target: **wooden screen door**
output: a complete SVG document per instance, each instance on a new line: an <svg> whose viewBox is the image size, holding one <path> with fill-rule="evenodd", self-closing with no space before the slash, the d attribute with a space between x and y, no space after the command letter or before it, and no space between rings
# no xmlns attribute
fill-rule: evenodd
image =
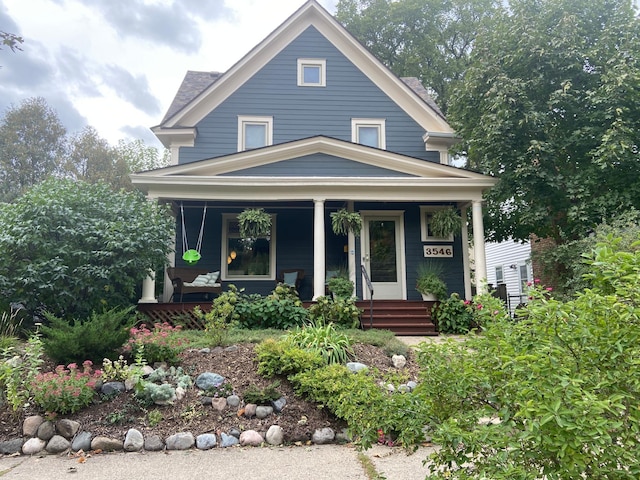
<svg viewBox="0 0 640 480"><path fill-rule="evenodd" d="M361 237L361 245L363 254L362 259L363 263L366 268L372 283L374 291L373 299L406 299L405 278L404 229L402 213L380 213L373 212L364 215L363 230ZM364 285L363 298L369 298L369 291Z"/></svg>

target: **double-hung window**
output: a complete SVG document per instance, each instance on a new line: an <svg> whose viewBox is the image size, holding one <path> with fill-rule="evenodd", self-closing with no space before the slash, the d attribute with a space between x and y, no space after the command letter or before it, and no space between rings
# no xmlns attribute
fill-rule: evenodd
<svg viewBox="0 0 640 480"><path fill-rule="evenodd" d="M381 149L386 149L385 120L383 119L375 119L353 118L352 121L352 142L364 145Z"/></svg>
<svg viewBox="0 0 640 480"><path fill-rule="evenodd" d="M273 117L261 116L238 116L238 151L242 151L272 145L273 139Z"/></svg>

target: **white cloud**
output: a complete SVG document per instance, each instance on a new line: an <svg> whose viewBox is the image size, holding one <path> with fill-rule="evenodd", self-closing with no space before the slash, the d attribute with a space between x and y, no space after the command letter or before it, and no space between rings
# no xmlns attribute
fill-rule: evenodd
<svg viewBox="0 0 640 480"><path fill-rule="evenodd" d="M168 107L187 70L225 71L240 59L304 4L303 0L126 0L4 0L0 5L0 25L15 27L16 33L24 37L23 51L15 53L5 50L0 51L0 110L30 97L41 96L54 108L70 131L79 131L87 124L96 128L100 135L114 144L121 138L142 138L149 143L155 140L148 128L158 124ZM333 14L337 0L325 0L319 2Z"/></svg>

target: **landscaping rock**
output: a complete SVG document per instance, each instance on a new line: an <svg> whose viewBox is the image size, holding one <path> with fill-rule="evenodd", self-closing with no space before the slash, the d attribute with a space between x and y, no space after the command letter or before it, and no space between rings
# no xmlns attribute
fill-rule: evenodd
<svg viewBox="0 0 640 480"><path fill-rule="evenodd" d="M22 426L23 435L26 437L36 437L39 426L46 420L42 416L38 415L33 415L35 416L30 416L25 419Z"/></svg>
<svg viewBox="0 0 640 480"><path fill-rule="evenodd" d="M405 367L407 361L405 356L403 355L393 355L392 358L392 363L395 368L400 369Z"/></svg>
<svg viewBox="0 0 640 480"><path fill-rule="evenodd" d="M226 398L212 398L211 400L211 404L214 409L221 412L224 411L227 405L227 401Z"/></svg>
<svg viewBox="0 0 640 480"><path fill-rule="evenodd" d="M180 401L183 400L186 394L185 389L181 386L177 386L175 390L176 400L176 401Z"/></svg>
<svg viewBox="0 0 640 480"><path fill-rule="evenodd" d="M231 352L235 352L238 350L238 346L236 345L232 345L227 347L224 349L224 352L230 353Z"/></svg>
<svg viewBox="0 0 640 480"><path fill-rule="evenodd" d="M69 450L71 446L71 442L67 439L60 435L55 435L47 442L45 449L48 453L55 454L61 453Z"/></svg>
<svg viewBox="0 0 640 480"><path fill-rule="evenodd" d="M237 408L240 404L240 397L236 395L231 395L227 397L226 401L228 406L232 408Z"/></svg>
<svg viewBox="0 0 640 480"><path fill-rule="evenodd" d="M339 432L336 432L335 436L334 441L338 443L349 443L353 441L352 437L349 434L346 428Z"/></svg>
<svg viewBox="0 0 640 480"><path fill-rule="evenodd" d="M36 437L28 439L23 445L22 448L22 453L26 455L33 455L42 452L47 444L47 442L39 438Z"/></svg>
<svg viewBox="0 0 640 480"><path fill-rule="evenodd" d="M90 451L91 447L92 436L90 432L85 431L81 431L76 435L71 444L72 451Z"/></svg>
<svg viewBox="0 0 640 480"><path fill-rule="evenodd" d="M268 430L265 437L268 444L273 445L281 445L284 440L284 432L282 428L278 425L271 425Z"/></svg>
<svg viewBox="0 0 640 480"><path fill-rule="evenodd" d="M264 438L257 431L253 430L247 430L242 432L240 436L240 446L259 446L264 442Z"/></svg>
<svg viewBox="0 0 640 480"><path fill-rule="evenodd" d="M196 437L196 447L201 450L207 450L212 448L216 446L217 442L216 435L212 434L201 434Z"/></svg>
<svg viewBox="0 0 640 480"><path fill-rule="evenodd" d="M55 435L55 428L54 424L50 421L44 421L38 428L37 437L43 440L48 441Z"/></svg>
<svg viewBox="0 0 640 480"><path fill-rule="evenodd" d="M228 433L238 439L240 438L240 436L241 432L238 429L234 428L228 432Z"/></svg>
<svg viewBox="0 0 640 480"><path fill-rule="evenodd" d="M22 447L24 443L24 438L16 438L6 441L0 442L0 454L11 455L20 452Z"/></svg>
<svg viewBox="0 0 640 480"><path fill-rule="evenodd" d="M67 439L72 439L80 429L80 424L79 422L67 419L60 419L56 424L56 432L61 435Z"/></svg>
<svg viewBox="0 0 640 480"><path fill-rule="evenodd" d="M368 366L364 364L359 362L348 362L346 365L347 369L352 372L357 372L363 370L368 370Z"/></svg>
<svg viewBox="0 0 640 480"><path fill-rule="evenodd" d="M258 406L256 409L256 417L260 419L264 419L271 415L273 412L273 407L269 406Z"/></svg>
<svg viewBox="0 0 640 480"><path fill-rule="evenodd" d="M212 403L212 397L204 396L203 395L200 399L200 403L203 405L211 405Z"/></svg>
<svg viewBox="0 0 640 480"><path fill-rule="evenodd" d="M123 441L103 436L99 436L92 439L90 447L91 450L114 451L118 451L123 450Z"/></svg>
<svg viewBox="0 0 640 480"><path fill-rule="evenodd" d="M144 449L147 451L161 451L164 447L164 443L159 435L151 435L145 439L144 444Z"/></svg>
<svg viewBox="0 0 640 480"><path fill-rule="evenodd" d="M102 385L100 392L104 395L108 396L112 396L118 395L126 391L125 383L121 382L107 382Z"/></svg>
<svg viewBox="0 0 640 480"><path fill-rule="evenodd" d="M123 446L125 451L131 452L140 451L144 446L144 438L142 433L138 430L132 428L127 431L124 442Z"/></svg>
<svg viewBox="0 0 640 480"><path fill-rule="evenodd" d="M414 381L410 381L405 384L409 387L410 391L412 391L417 387L417 383Z"/></svg>
<svg viewBox="0 0 640 480"><path fill-rule="evenodd" d="M250 418L256 415L256 413L257 405L249 403L245 405L244 409L244 413L245 417Z"/></svg>
<svg viewBox="0 0 640 480"><path fill-rule="evenodd" d="M279 413L281 413L285 406L287 402L285 397L281 397L281 398L271 402L274 412Z"/></svg>
<svg viewBox="0 0 640 480"><path fill-rule="evenodd" d="M166 438L165 442L167 450L186 450L194 446L195 442L194 435L190 432L180 432L170 436Z"/></svg>
<svg viewBox="0 0 640 480"><path fill-rule="evenodd" d="M211 389L218 386L224 382L225 378L218 374L209 372L205 372L197 376L195 383L197 387L203 390Z"/></svg>
<svg viewBox="0 0 640 480"><path fill-rule="evenodd" d="M221 433L221 445L220 443L221 448L225 448L234 446L238 444L239 444L239 439L232 435L228 435L224 433Z"/></svg>
<svg viewBox="0 0 640 480"><path fill-rule="evenodd" d="M311 439L314 444L328 444L333 442L335 438L335 432L330 427L325 427L320 429L316 429L312 435L312 439Z"/></svg>

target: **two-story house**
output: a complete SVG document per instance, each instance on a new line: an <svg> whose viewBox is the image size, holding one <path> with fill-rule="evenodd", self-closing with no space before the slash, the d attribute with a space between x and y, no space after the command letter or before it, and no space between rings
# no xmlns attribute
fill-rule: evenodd
<svg viewBox="0 0 640 480"><path fill-rule="evenodd" d="M429 217L436 209L454 205L464 217L471 208L476 278L486 278L482 209L482 192L494 186L493 178L448 165L448 149L456 142L456 135L417 78L398 78L314 0L307 1L280 26L225 73L188 71L167 113L153 132L171 152L172 164L166 168L134 174L131 181L152 199L174 203L176 215L176 265L181 266L184 238L192 245L201 237L199 267L220 271L223 284L233 283L249 292L265 294L273 290L277 273L284 269L303 269L306 273L299 290L302 300L311 300L325 294L326 272L343 265L356 285L356 295L363 300L370 296L361 267L371 279L375 299L420 300L420 294L415 290L416 266L428 256L444 265L449 292L458 292L467 299L472 293L466 221L461 234L441 239L430 234ZM264 208L273 218L271 233L248 245L239 236L237 215L246 208ZM361 214L364 225L360 236L337 236L332 231L330 214L343 207ZM142 302L156 302L153 277L144 282Z"/></svg>

